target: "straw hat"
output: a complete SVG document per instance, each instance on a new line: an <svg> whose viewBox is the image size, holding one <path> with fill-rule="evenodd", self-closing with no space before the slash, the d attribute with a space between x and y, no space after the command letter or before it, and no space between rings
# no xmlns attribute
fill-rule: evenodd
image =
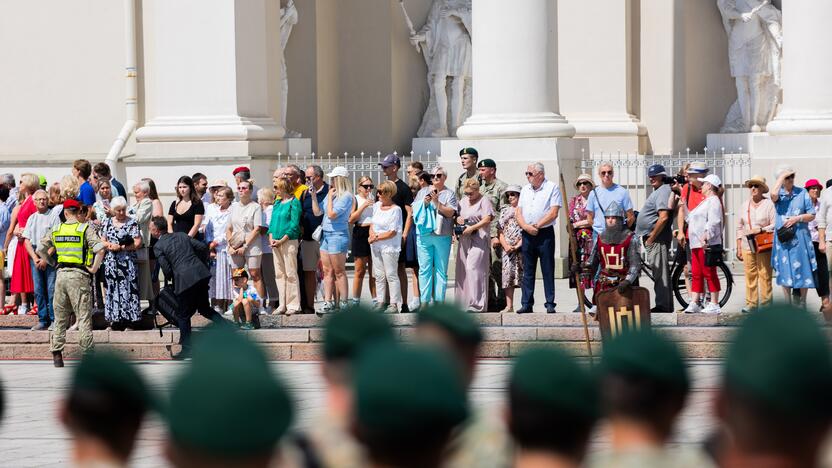
<svg viewBox="0 0 832 468"><path fill-rule="evenodd" d="M580 182L589 182L594 188L594 183L591 176L588 174L580 174L576 179L574 185L577 189Z"/></svg>
<svg viewBox="0 0 832 468"><path fill-rule="evenodd" d="M769 193L769 187L767 186L765 177L759 175L755 175L750 178L744 182L744 186L749 189L751 184L756 184L760 185L762 189L762 193Z"/></svg>

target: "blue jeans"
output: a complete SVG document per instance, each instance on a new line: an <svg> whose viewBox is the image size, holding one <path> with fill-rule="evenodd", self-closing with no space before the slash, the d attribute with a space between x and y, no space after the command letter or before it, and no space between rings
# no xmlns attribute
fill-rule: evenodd
<svg viewBox="0 0 832 468"><path fill-rule="evenodd" d="M447 288L447 272L452 240L451 236L439 236L431 234L427 235L418 235L417 240L417 251L419 267L420 302L424 305L430 304L432 295L435 302L444 302Z"/></svg>
<svg viewBox="0 0 832 468"><path fill-rule="evenodd" d="M523 266L523 276L521 285L522 293L521 305L524 309L533 307L534 303L535 278L538 259L540 261L545 295L545 305L547 309L555 308L554 265L555 235L553 227L540 229L537 236L532 236L523 230L521 251Z"/></svg>
<svg viewBox="0 0 832 468"><path fill-rule="evenodd" d="M38 310L39 322L48 327L54 320L53 302L55 286L56 272L55 268L47 265L46 270L39 270L35 265L33 261L31 265L34 287L34 295Z"/></svg>

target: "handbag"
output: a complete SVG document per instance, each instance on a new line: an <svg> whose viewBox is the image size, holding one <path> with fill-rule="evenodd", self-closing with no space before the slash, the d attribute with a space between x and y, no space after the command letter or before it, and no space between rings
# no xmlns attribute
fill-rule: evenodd
<svg viewBox="0 0 832 468"><path fill-rule="evenodd" d="M317 241L315 242L320 242L322 237L322 227L320 224L313 232L311 236L313 240Z"/></svg>
<svg viewBox="0 0 832 468"><path fill-rule="evenodd" d="M770 251L773 247L773 241L774 233L772 232L764 231L759 233L747 236L752 253L760 253ZM748 225L751 229L750 204L749 202L748 211Z"/></svg>
<svg viewBox="0 0 832 468"><path fill-rule="evenodd" d="M245 241L245 233L242 231L234 231L228 241L228 245L233 249L238 249L244 245Z"/></svg>
<svg viewBox="0 0 832 468"><path fill-rule="evenodd" d="M722 244L715 244L713 245L708 245L705 249L705 266L712 267L720 265L722 263L723 249Z"/></svg>
<svg viewBox="0 0 832 468"><path fill-rule="evenodd" d="M793 225L789 227L784 226L776 230L778 240L782 243L786 243L794 239L796 235L796 227L797 226Z"/></svg>

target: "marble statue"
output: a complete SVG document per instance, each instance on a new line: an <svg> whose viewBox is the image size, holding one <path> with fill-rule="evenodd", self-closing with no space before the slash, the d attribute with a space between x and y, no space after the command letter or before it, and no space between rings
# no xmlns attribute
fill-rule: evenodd
<svg viewBox="0 0 832 468"><path fill-rule="evenodd" d="M716 0L729 40L730 75L735 78L738 97L736 102L730 108L720 133L739 133L764 131L766 124L774 118L781 100L781 67L782 45L781 12L767 0Z"/></svg>
<svg viewBox="0 0 832 468"><path fill-rule="evenodd" d="M455 136L457 129L471 113L471 57L472 53L471 24L471 0L434 0L424 26L418 32L412 33L410 39L412 44L423 53L428 67L428 81L430 92L430 98L417 135L421 137L433 137L437 138Z"/></svg>
<svg viewBox="0 0 832 468"><path fill-rule="evenodd" d="M286 131L286 137L301 137L300 133L295 131L291 131L286 127L287 123L288 91L288 82L287 69L285 59L285 49L292 31L293 27L298 21L298 13L293 0L289 0L284 7L280 8L280 40L281 62L282 73L281 78L281 95L280 124Z"/></svg>

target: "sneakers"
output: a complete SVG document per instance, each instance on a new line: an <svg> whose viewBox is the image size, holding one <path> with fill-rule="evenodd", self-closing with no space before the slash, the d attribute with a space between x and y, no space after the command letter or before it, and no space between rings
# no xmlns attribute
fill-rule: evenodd
<svg viewBox="0 0 832 468"><path fill-rule="evenodd" d="M77 321L67 329L70 331L74 331L78 329L78 323Z"/></svg>
<svg viewBox="0 0 832 468"><path fill-rule="evenodd" d="M421 304L419 299L418 298L416 299L411 301L407 304L408 308L411 313L417 313L421 307Z"/></svg>
<svg viewBox="0 0 832 468"><path fill-rule="evenodd" d="M228 309L223 313L223 315L228 316L232 316L233 314L233 305L229 305Z"/></svg>
<svg viewBox="0 0 832 468"><path fill-rule="evenodd" d="M399 311L398 307L394 304L390 304L384 311L384 313L395 314L399 312Z"/></svg>
<svg viewBox="0 0 832 468"><path fill-rule="evenodd" d="M240 329L243 330L254 330L254 325L250 322L244 322L240 325Z"/></svg>
<svg viewBox="0 0 832 468"><path fill-rule="evenodd" d="M350 305L349 301L345 300L343 300L339 302L338 309L343 311L344 310L348 309L350 306Z"/></svg>
<svg viewBox="0 0 832 468"><path fill-rule="evenodd" d="M38 331L47 330L49 327L49 325L45 325L44 323L40 322L39 322L30 329L33 331Z"/></svg>
<svg viewBox="0 0 832 468"><path fill-rule="evenodd" d="M714 303L709 302L702 310L703 313L708 314L718 314L722 311L719 305Z"/></svg>
<svg viewBox="0 0 832 468"><path fill-rule="evenodd" d="M20 315L27 315L29 312L29 306L27 303L23 303L18 307L17 314Z"/></svg>
<svg viewBox="0 0 832 468"><path fill-rule="evenodd" d="M684 308L684 313L700 313L703 311L701 307L695 302L691 302L685 310Z"/></svg>

